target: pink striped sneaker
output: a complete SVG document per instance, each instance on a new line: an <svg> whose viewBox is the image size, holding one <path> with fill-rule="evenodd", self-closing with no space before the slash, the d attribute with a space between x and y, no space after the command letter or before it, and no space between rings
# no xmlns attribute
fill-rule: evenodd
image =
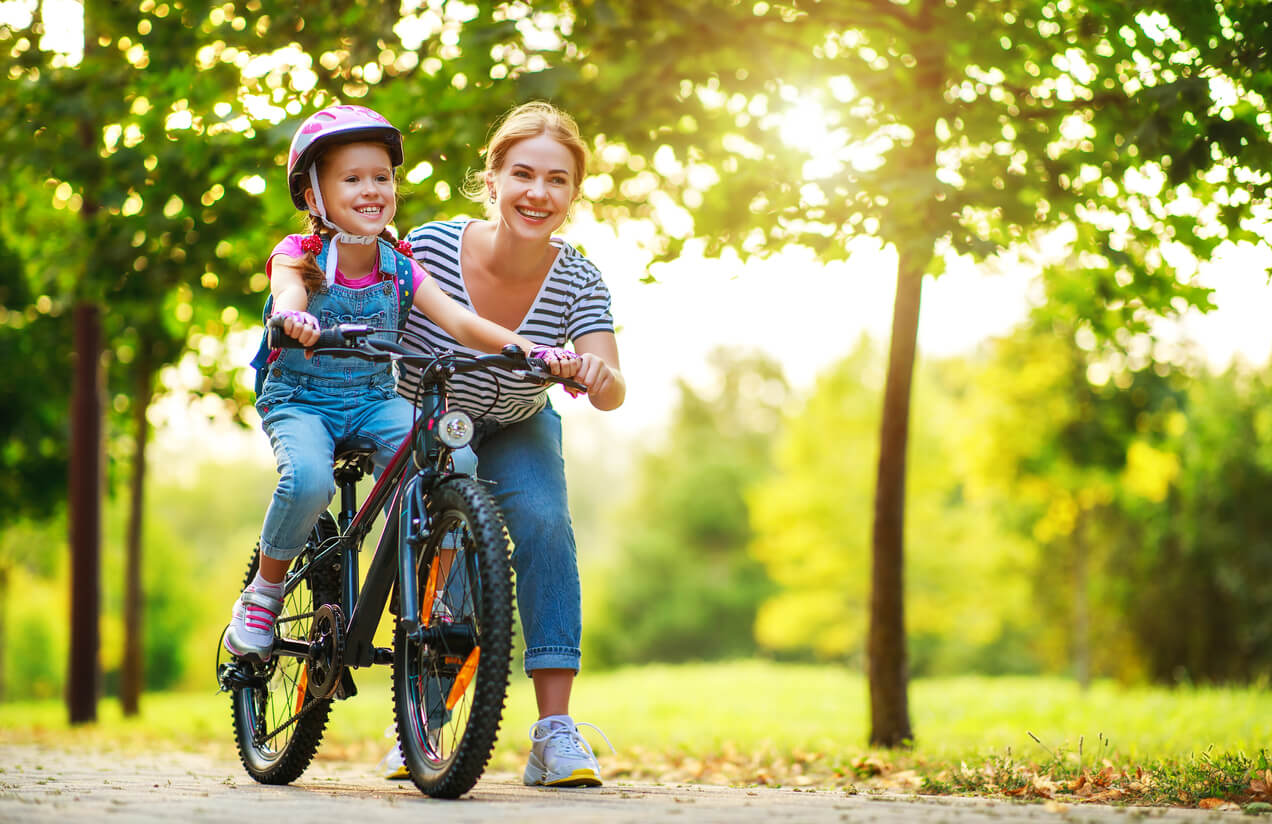
<svg viewBox="0 0 1272 824"><path fill-rule="evenodd" d="M257 656L262 662L269 659L274 643L274 626L282 606L281 599L250 587L245 589L234 605L231 622L225 633L223 643L227 651L238 657Z"/></svg>

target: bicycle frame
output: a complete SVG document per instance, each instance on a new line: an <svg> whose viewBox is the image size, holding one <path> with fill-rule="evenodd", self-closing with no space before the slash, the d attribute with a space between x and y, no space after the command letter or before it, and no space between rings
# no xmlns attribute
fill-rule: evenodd
<svg viewBox="0 0 1272 824"><path fill-rule="evenodd" d="M392 458L361 507L355 511L356 481L364 475L361 463L367 453L356 452L355 465L359 468L340 477L341 503L336 539L317 549L316 557L290 573L284 589L289 594L311 570L333 563L341 574L341 608L345 617L342 684L349 668L392 663L392 649L374 647L373 636L397 580L399 601L398 625L412 642L427 644L465 642L463 631L446 624L422 627L416 576L417 553L429 536L430 526L425 501L437 484L454 475L443 470L450 449L437 437L435 423L445 406L447 379L461 369L452 363L443 365L439 356L425 356L383 341L358 341L371 332L385 331L359 324L347 324L322 331L312 351L342 357L400 358L422 360L419 392L413 401L418 413L409 434ZM386 511L386 522L360 590L358 554L379 512ZM487 355L476 360L516 370L528 367L528 360L519 348L510 344L499 356ZM284 656L308 658L316 653L308 639L279 638L272 652ZM275 325L267 340L271 346L299 346ZM571 380L540 373L542 381L562 383L586 392L586 387ZM338 477L342 474L340 466L333 470ZM343 697L353 694L347 686Z"/></svg>
<svg viewBox="0 0 1272 824"><path fill-rule="evenodd" d="M330 546L321 548L315 558L289 575L288 592L315 566L334 562L341 574L342 608L346 617L344 665L354 668L392 662L391 650L374 647L373 636L392 591L395 576L399 585L399 618L409 636L419 638L423 632L417 617L420 611L415 572L418 549L428 537L428 517L424 508L425 492L448 475L435 468L444 454L432 424L441 405L444 385L440 382L424 384L418 407L429 412L421 414L359 509L355 513L356 480L346 480L340 483L341 503L336 541ZM386 521L360 591L358 554L380 511L386 511ZM275 654L303 657L310 655L310 645L306 640L281 638L275 646ZM417 469L413 474L407 470L413 461Z"/></svg>

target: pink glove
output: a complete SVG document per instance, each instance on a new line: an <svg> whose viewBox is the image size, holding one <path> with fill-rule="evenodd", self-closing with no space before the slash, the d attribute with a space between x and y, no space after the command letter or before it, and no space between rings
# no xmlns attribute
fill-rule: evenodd
<svg viewBox="0 0 1272 824"><path fill-rule="evenodd" d="M536 345L530 349L529 356L539 358L547 362L566 362L572 360L578 359L579 355L571 350L559 347L552 347L540 345Z"/></svg>
<svg viewBox="0 0 1272 824"><path fill-rule="evenodd" d="M308 312L293 310L285 310L287 311L275 312L274 316L292 320L293 323L318 329L320 328L318 319Z"/></svg>

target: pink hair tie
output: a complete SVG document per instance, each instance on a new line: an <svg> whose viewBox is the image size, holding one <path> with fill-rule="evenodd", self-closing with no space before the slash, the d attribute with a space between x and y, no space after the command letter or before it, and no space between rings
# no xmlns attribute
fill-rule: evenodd
<svg viewBox="0 0 1272 824"><path fill-rule="evenodd" d="M322 246L322 240L320 236L316 234L312 234L303 238L300 243L302 251L314 254L321 252Z"/></svg>

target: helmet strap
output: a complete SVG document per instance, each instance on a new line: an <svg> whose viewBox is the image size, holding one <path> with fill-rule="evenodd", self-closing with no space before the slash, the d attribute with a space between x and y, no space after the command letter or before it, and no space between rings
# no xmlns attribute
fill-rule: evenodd
<svg viewBox="0 0 1272 824"><path fill-rule="evenodd" d="M370 235L358 235L347 232L327 218L315 164L310 164L308 173L316 204L317 210L310 209L310 213L318 217L322 224L335 232L328 249L324 275L327 288L334 285L339 242L360 245L372 245L380 238Z"/></svg>

